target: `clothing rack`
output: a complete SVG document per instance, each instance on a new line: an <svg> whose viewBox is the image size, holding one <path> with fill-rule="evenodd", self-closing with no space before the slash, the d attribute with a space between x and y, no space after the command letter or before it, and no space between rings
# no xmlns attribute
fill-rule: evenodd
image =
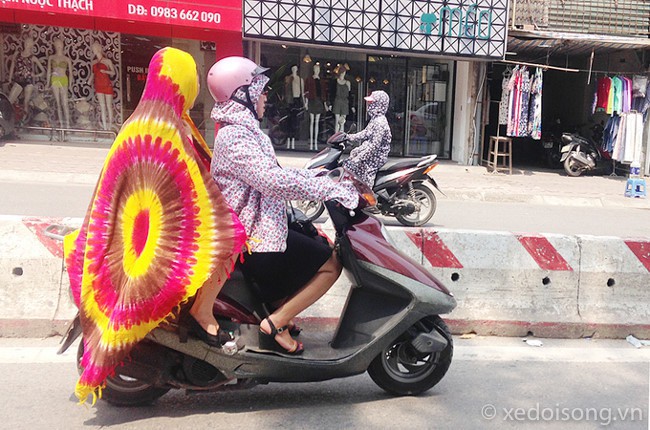
<svg viewBox="0 0 650 430"><path fill-rule="evenodd" d="M522 65L530 67L538 67L544 69L549 69L570 72L578 72L581 70L579 69L567 68L555 66L545 65L547 64L532 63L516 61L506 60L498 60L499 63L509 64Z"/></svg>

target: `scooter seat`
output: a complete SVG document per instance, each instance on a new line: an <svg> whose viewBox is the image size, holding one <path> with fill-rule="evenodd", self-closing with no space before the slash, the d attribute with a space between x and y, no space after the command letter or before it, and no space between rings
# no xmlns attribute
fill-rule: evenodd
<svg viewBox="0 0 650 430"><path fill-rule="evenodd" d="M389 162L379 169L379 172L385 173L389 173L408 168L417 166L421 159L411 159L407 160L394 162Z"/></svg>

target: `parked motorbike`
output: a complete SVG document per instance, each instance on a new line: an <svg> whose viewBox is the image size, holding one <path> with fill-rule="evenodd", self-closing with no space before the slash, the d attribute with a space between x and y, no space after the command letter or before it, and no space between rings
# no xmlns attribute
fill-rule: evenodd
<svg viewBox="0 0 650 430"><path fill-rule="evenodd" d="M430 220L437 208L437 201L434 193L424 182L428 182L441 192L436 182L428 173L437 166L436 155L429 155L418 159L401 161L383 166L377 173L373 189L377 198L377 205L373 208L368 208L371 212L387 216L393 216L402 224L406 226L421 226ZM304 168L311 169L322 169L333 170L341 165L341 157L346 148L347 139L345 133L336 133L327 140L328 147L313 157ZM324 210L324 203L316 201L295 201L295 206L303 212L312 221L320 217Z"/></svg>
<svg viewBox="0 0 650 430"><path fill-rule="evenodd" d="M564 145L561 150L562 155L560 161L563 163L564 169L569 176L577 177L588 171L601 167L605 167L602 161L611 160L611 156L598 145L592 141L587 139L576 133L562 133L562 139Z"/></svg>
<svg viewBox="0 0 650 430"><path fill-rule="evenodd" d="M15 114L14 107L6 95L0 92L0 139L13 134L15 129Z"/></svg>
<svg viewBox="0 0 650 430"><path fill-rule="evenodd" d="M361 196L359 209L351 212L333 200L325 203L336 230L335 247L343 266L353 283L335 332L303 332L300 336L306 351L298 357L260 349L258 345L259 324L268 314L268 306L259 300L256 285L247 281L238 269L233 272L213 306L215 315L221 326L236 335L236 345L228 343L222 348L212 347L190 336L185 343L179 339L178 326L174 323L155 329L131 351L130 358L109 377L103 390L103 399L117 405L134 405L152 402L172 389L186 389L189 393L247 388L271 382L313 382L356 375L367 371L375 383L387 392L398 395L414 395L432 388L444 377L451 363L453 352L453 339L447 326L440 316L454 310L457 301L444 285L416 262L391 245L381 221L360 209L375 204L372 191L341 168L329 173L334 178L353 181ZM60 352L65 351L81 333L78 316L65 337ZM83 352L83 342L79 342L79 362Z"/></svg>

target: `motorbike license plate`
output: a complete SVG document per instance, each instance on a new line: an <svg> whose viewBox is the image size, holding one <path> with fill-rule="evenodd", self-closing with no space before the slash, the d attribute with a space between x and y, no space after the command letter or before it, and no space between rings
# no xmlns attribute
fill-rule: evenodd
<svg viewBox="0 0 650 430"><path fill-rule="evenodd" d="M551 141L545 141L547 142L543 142L543 147L546 149L553 148L553 142Z"/></svg>
<svg viewBox="0 0 650 430"><path fill-rule="evenodd" d="M562 153L567 152L570 150L570 145L566 145L562 147L561 151Z"/></svg>

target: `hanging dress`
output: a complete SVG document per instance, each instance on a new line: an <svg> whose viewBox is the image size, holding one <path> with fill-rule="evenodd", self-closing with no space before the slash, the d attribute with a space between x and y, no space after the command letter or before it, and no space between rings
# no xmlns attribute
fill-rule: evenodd
<svg viewBox="0 0 650 430"><path fill-rule="evenodd" d="M530 137L536 140L540 140L542 131L542 98L543 76L542 68L536 68L535 74L531 86L531 99L529 113L528 134L529 132Z"/></svg>

